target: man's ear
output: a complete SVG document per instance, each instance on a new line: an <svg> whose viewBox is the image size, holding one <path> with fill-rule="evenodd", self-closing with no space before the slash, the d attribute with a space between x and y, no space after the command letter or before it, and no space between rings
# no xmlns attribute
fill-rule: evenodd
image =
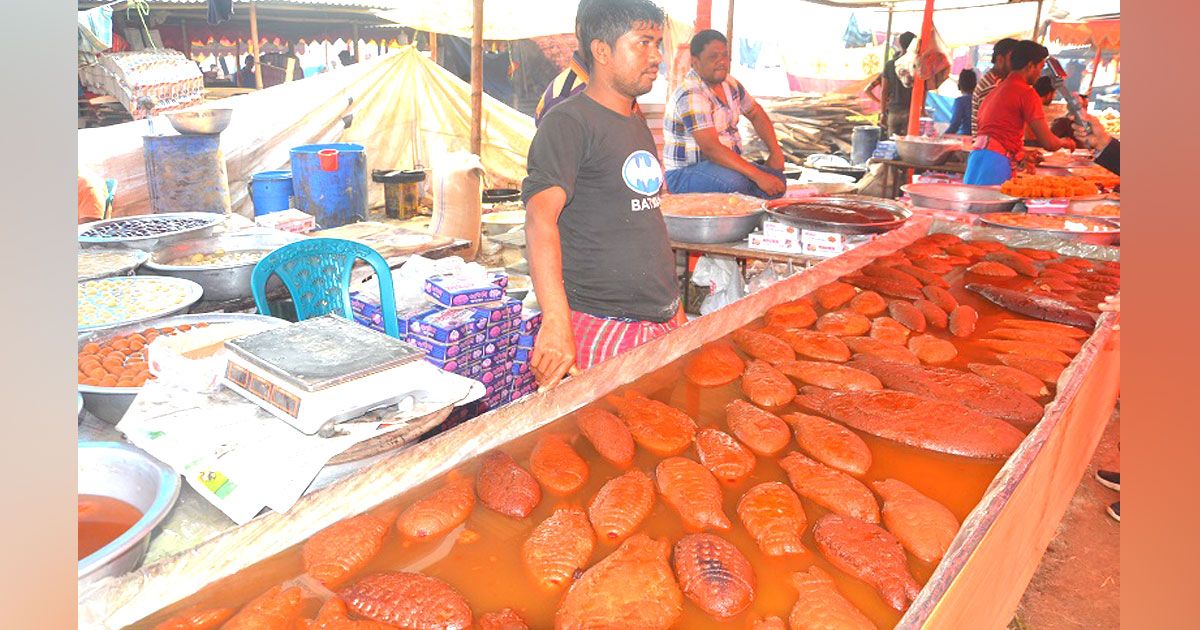
<svg viewBox="0 0 1200 630"><path fill-rule="evenodd" d="M606 43L599 39L593 39L589 44L594 63L602 65L607 65L611 59L612 53L611 47Z"/></svg>

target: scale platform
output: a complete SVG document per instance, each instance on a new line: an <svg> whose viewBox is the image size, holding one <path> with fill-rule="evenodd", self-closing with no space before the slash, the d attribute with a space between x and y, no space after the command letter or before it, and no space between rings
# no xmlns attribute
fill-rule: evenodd
<svg viewBox="0 0 1200 630"><path fill-rule="evenodd" d="M379 408L402 403L424 389L419 369L410 367L426 354L414 346L335 315L326 315L224 342L229 354L223 381L225 385L302 432L311 435L337 423L355 418Z"/></svg>

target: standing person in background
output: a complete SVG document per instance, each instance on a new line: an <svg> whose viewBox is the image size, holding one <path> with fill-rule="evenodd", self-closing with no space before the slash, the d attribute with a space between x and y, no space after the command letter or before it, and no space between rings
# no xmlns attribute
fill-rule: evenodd
<svg viewBox="0 0 1200 630"><path fill-rule="evenodd" d="M542 119L550 109L570 97L582 92L586 87L589 80L589 73L581 50L575 50L572 55L567 67L552 80L543 93L536 107L534 117L536 126L540 125ZM577 11L577 16L582 15L585 7L592 0L582 0ZM635 101L633 110L636 115L642 116L642 112ZM576 26L576 37L579 38L579 25L577 21Z"/></svg>
<svg viewBox="0 0 1200 630"><path fill-rule="evenodd" d="M1010 70L1010 61L1009 56L1018 40L1008 38L1000 39L993 47L992 67L978 82L973 94L972 105L971 125L973 130L977 130L979 126L979 114L983 100L1008 74Z"/></svg>
<svg viewBox="0 0 1200 630"><path fill-rule="evenodd" d="M912 95L911 86L904 86L896 72L896 58L903 56L916 36L911 32L904 32L898 36L898 50L885 65L883 71L868 84L864 92L870 99L883 105L886 118L886 127L889 133L900 136L907 134L909 110ZM874 93L874 89L882 84L881 95L886 100L886 104Z"/></svg>
<svg viewBox="0 0 1200 630"><path fill-rule="evenodd" d="M663 176L650 130L634 108L635 98L650 91L660 65L664 12L647 0L594 0L580 4L577 13L577 37L591 79L583 93L570 97L546 113L533 138L528 155L528 177L522 182L530 271L543 318L529 363L541 387L553 387L565 375L591 366L669 332L684 321L674 259L660 207Z"/></svg>
<svg viewBox="0 0 1200 630"><path fill-rule="evenodd" d="M786 181L783 174L784 156L768 115L739 82L729 74L730 56L726 37L716 30L703 30L694 36L690 44L692 67L667 103L663 126L664 141L663 158L668 189L673 193L725 192L746 194L762 198L779 198L786 192ZM743 114L752 124L755 131L768 148L769 156L764 167L743 158L738 124Z"/></svg>
<svg viewBox="0 0 1200 630"><path fill-rule="evenodd" d="M977 76L974 70L965 69L959 74L958 85L961 95L955 99L953 106L953 114L949 125L944 134L973 135L973 128L971 124L971 113L973 92L977 84Z"/></svg>
<svg viewBox="0 0 1200 630"><path fill-rule="evenodd" d="M1078 122L1073 125L1074 136L1082 146L1096 150L1097 154L1094 160L1096 164L1118 175L1120 174L1120 140L1110 137L1103 125L1096 117L1089 114L1084 114L1085 120L1089 123L1087 128Z"/></svg>
<svg viewBox="0 0 1200 630"><path fill-rule="evenodd" d="M236 83L238 87L247 87L252 88L256 86L254 69L256 60L253 55L247 54L244 61L244 67L236 74Z"/></svg>
<svg viewBox="0 0 1200 630"><path fill-rule="evenodd" d="M1042 75L1037 78L1033 85L1034 90L1041 100L1043 109L1051 104L1053 100L1055 92L1052 81L1049 76ZM1057 118L1050 126L1052 134L1060 138L1070 138L1072 135L1068 123L1064 132L1060 122ZM1032 126L1027 124L1025 130L1025 142L1026 146L1041 147L1037 140L1034 132ZM1056 130L1055 124L1059 124L1061 126Z"/></svg>
<svg viewBox="0 0 1200 630"><path fill-rule="evenodd" d="M1041 100L1031 85L1041 73L1048 51L1045 47L1028 40L1022 40L1013 47L1010 57L1010 72L982 106L973 149L968 157L964 183L972 185L998 185L1011 178L1026 159L1024 147L1024 129L1027 124L1031 126L1040 145L1052 151L1062 148L1075 149L1073 140L1056 138L1051 132L1045 118Z"/></svg>

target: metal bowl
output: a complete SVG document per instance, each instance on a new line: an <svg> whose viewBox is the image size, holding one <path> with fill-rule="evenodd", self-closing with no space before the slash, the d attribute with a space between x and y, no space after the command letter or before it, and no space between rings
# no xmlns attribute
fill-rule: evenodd
<svg viewBox="0 0 1200 630"><path fill-rule="evenodd" d="M109 323L78 327L79 332L88 332L106 330L173 315L187 313L194 304L200 300L203 295L203 288L196 283L185 279L171 278L164 281L182 285L188 291L183 301L166 309L151 313L138 317ZM106 278L101 280L124 282L146 282L146 279L138 276Z"/></svg>
<svg viewBox="0 0 1200 630"><path fill-rule="evenodd" d="M811 197L796 199L779 199L766 202L767 213L775 220L803 229L846 234L870 234L886 232L903 225L912 215L911 211L898 203L873 197L858 195L845 195L846 196ZM889 213L890 219L866 223L846 222L831 220L820 220L807 217L800 217L778 210L792 204L800 204L824 206L836 212L851 212L856 207L867 206Z"/></svg>
<svg viewBox="0 0 1200 630"><path fill-rule="evenodd" d="M78 241L85 245L106 245L132 248L150 252L179 241L210 236L218 225L227 220L224 214L201 212L181 212L150 215L141 215L111 219L78 225ZM191 228L152 236L115 238L93 237L86 237L82 235L90 229L102 225L149 217L191 218L204 219L206 224Z"/></svg>
<svg viewBox="0 0 1200 630"><path fill-rule="evenodd" d="M131 528L103 547L78 562L78 585L82 586L106 577L120 575L135 569L143 559L149 546L152 532L166 517L177 501L181 487L179 475L167 466L133 446L115 442L81 442L78 446L78 493L111 497L128 503L142 512L143 516Z"/></svg>
<svg viewBox="0 0 1200 630"><path fill-rule="evenodd" d="M896 148L901 160L911 164L923 166L934 166L943 164L956 152L961 150L962 142L909 136L896 139Z"/></svg>
<svg viewBox="0 0 1200 630"><path fill-rule="evenodd" d="M743 240L752 232L760 226L764 209L759 209L747 214L727 216L689 216L663 215L669 237L674 240L686 243L706 244L735 242Z"/></svg>
<svg viewBox="0 0 1200 630"><path fill-rule="evenodd" d="M182 241L168 245L155 251L139 271L140 274L181 278L195 282L203 288L205 301L223 301L252 297L251 276L257 260L219 265L170 265L166 262L195 254L207 254L219 249L228 252L262 250L273 251L285 245L305 239L302 235L273 230L248 232ZM283 284L274 275L268 282L268 292Z"/></svg>
<svg viewBox="0 0 1200 630"><path fill-rule="evenodd" d="M1028 232L1034 232L1047 235L1064 241L1103 246L1111 246L1120 244L1120 225L1111 221L1094 217L1086 217L1087 219L1097 221L1112 226L1113 230L1104 232L1086 232L1011 225L992 221L985 215L980 217L980 222L995 227Z"/></svg>
<svg viewBox="0 0 1200 630"><path fill-rule="evenodd" d="M118 276L133 275L136 269L148 260L149 254L141 250L122 248L95 247L82 249L78 255L78 259L81 264L86 257L107 254L113 254L127 258L127 261L115 267L103 270L98 270L91 273L85 273L78 268L77 281L84 281Z"/></svg>
<svg viewBox="0 0 1200 630"><path fill-rule="evenodd" d="M481 219L481 225L482 233L487 236L493 236L505 233L525 224L526 216L526 210L502 210L482 214Z"/></svg>
<svg viewBox="0 0 1200 630"><path fill-rule="evenodd" d="M82 349L84 345L90 342L102 343L114 337L136 332L148 327L177 326L183 324L234 322L245 321L283 321L276 318L253 314L225 313L208 313L202 314L180 315L126 325L102 331L83 333L78 336L77 349ZM99 419L115 425L124 415L141 389L140 387L105 387L79 384L77 389L82 397L84 408Z"/></svg>
<svg viewBox="0 0 1200 630"><path fill-rule="evenodd" d="M924 208L979 214L995 212L1011 212L1020 201L1020 198L1010 196L991 188L961 184L942 183L903 184L900 189L911 197L914 205Z"/></svg>
<svg viewBox="0 0 1200 630"><path fill-rule="evenodd" d="M233 109L215 109L198 109L167 113L166 117L174 129L181 134L218 134L225 130L230 122Z"/></svg>

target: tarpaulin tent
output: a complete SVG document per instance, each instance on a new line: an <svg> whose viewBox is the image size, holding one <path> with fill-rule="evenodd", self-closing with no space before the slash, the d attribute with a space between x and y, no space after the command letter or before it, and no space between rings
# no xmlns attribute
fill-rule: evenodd
<svg viewBox="0 0 1200 630"><path fill-rule="evenodd" d="M289 167L290 147L311 143L354 142L365 145L369 168L410 168L418 163L429 166L447 152L469 150L469 86L410 46L394 54L300 81L215 102L212 106L233 108L232 121L221 137L221 149L227 161L233 210L247 215L251 213L246 184L255 172ZM150 212L142 147L145 121L79 131L79 166L121 182L113 213L118 216ZM490 182L514 184L524 177L526 154L535 129L531 118L485 96L482 120L482 162ZM371 186L371 205L382 204L382 187ZM352 126L344 129L343 116L354 113ZM157 129L170 129L166 120L155 120Z"/></svg>

